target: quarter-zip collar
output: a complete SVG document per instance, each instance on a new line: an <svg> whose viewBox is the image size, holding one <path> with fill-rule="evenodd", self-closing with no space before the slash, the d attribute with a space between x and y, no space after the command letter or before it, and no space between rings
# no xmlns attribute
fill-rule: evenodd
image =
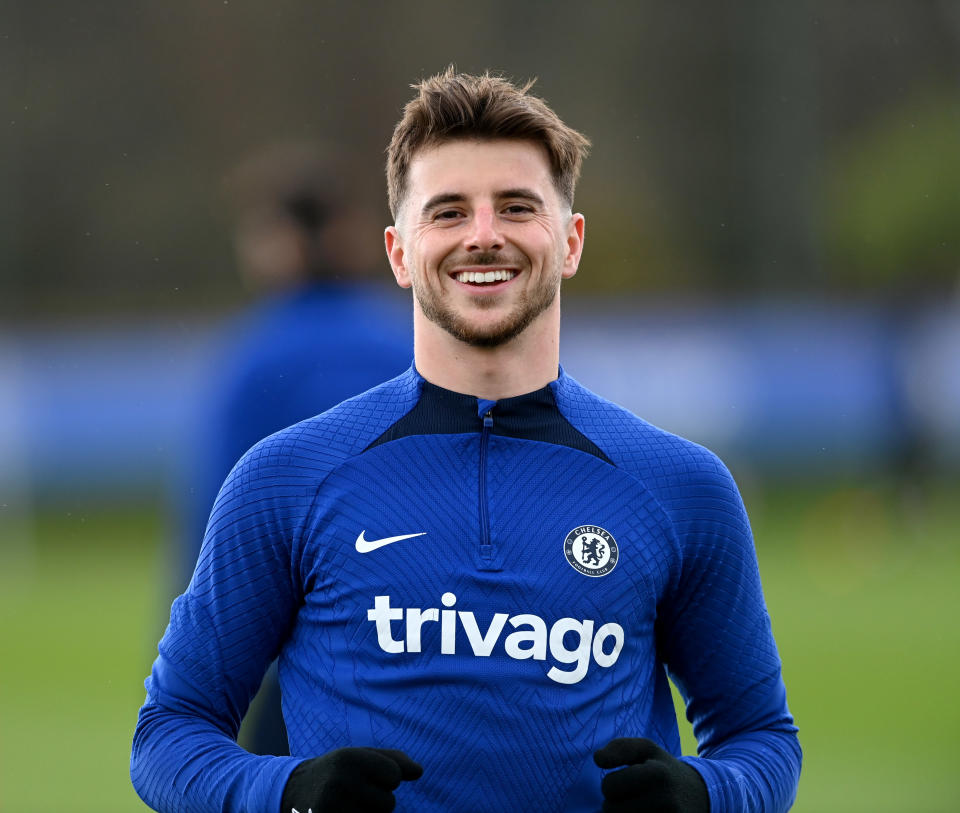
<svg viewBox="0 0 960 813"><path fill-rule="evenodd" d="M591 441L571 425L558 408L553 387L563 387L567 377L560 367L558 379L542 388L532 392L495 401L457 392L443 388L426 380L412 367L408 374L414 377L419 388L419 396L412 409L371 444L369 448L404 437L416 435L482 433L484 429L484 416L489 414L493 421L486 431L491 435L546 442L578 449L610 462L608 457Z"/></svg>

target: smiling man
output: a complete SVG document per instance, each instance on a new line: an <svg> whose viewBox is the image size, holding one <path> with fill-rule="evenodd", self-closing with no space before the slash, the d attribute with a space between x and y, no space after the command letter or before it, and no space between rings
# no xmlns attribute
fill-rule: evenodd
<svg viewBox="0 0 960 813"><path fill-rule="evenodd" d="M500 140L490 141L469 139L444 143L420 150L410 165L406 194L397 215L397 225L386 230L386 249L399 285L413 288L416 305L415 327L424 345L441 342L444 355L460 343L488 350L507 347L511 353L559 333L559 283L576 272L583 241L584 216L570 213L570 202L563 201L553 183L546 148L533 142ZM543 383L557 376L553 366Z"/></svg>
<svg viewBox="0 0 960 813"><path fill-rule="evenodd" d="M173 606L136 730L130 771L139 794L159 811L416 811L422 813L785 811L795 797L801 755L761 589L748 521L737 489L723 463L702 447L664 432L582 388L559 368L560 286L577 271L584 243L584 217L572 211L574 189L588 141L524 88L490 75L463 75L450 70L419 83L390 143L387 173L393 225L385 230L386 253L398 284L413 291L414 364L404 375L261 442L239 460L215 503L192 584ZM237 727L268 663L277 656L291 757L255 757L236 746ZM699 747L698 756L682 756L668 675L684 695Z"/></svg>

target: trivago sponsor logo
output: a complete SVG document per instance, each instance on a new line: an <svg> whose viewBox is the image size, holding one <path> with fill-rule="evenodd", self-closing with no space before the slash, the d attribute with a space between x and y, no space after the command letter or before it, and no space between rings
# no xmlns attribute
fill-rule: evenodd
<svg viewBox="0 0 960 813"><path fill-rule="evenodd" d="M502 651L512 659L545 661L549 655L557 664L572 666L568 670L554 664L546 675L559 684L575 684L584 679L590 667L591 658L598 666L606 668L616 663L624 645L624 629L616 623L605 623L597 628L594 619L559 618L550 626L539 616L527 613L512 615L501 612L495 613L487 629L482 632L473 611L454 611L457 599L453 593L447 592L440 597L444 608L403 608L391 606L391 596L383 595L374 597L374 607L367 612L367 619L375 623L378 643L383 652L394 654L421 652L424 626L431 623L440 623L440 654L456 655L457 626L463 630L475 657L490 657L502 641ZM514 630L504 636L507 626Z"/></svg>

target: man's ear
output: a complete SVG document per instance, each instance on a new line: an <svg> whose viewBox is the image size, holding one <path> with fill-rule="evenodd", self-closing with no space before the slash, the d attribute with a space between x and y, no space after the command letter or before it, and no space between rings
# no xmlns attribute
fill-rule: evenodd
<svg viewBox="0 0 960 813"><path fill-rule="evenodd" d="M562 271L562 278L569 279L576 274L583 249L585 234L585 219L583 215L578 213L573 213L568 224L566 243L567 251L564 260Z"/></svg>
<svg viewBox="0 0 960 813"><path fill-rule="evenodd" d="M397 283L402 288L411 288L412 282L409 271L405 263L405 254L401 235L395 225L385 228L385 245L387 256Z"/></svg>

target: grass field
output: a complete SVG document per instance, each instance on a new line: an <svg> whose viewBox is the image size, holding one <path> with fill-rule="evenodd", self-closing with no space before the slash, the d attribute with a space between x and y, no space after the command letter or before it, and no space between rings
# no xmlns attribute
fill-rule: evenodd
<svg viewBox="0 0 960 813"><path fill-rule="evenodd" d="M960 706L954 694L960 681L960 601L956 598L960 572L960 487L942 485L907 501L886 487L838 486L817 491L801 487L764 496L747 493L767 596L781 652L791 707L800 727L805 759L796 811L803 813L944 813L960 810ZM133 726L168 599L162 551L163 522L154 509L102 509L50 506L33 521L33 544L26 552L0 540L0 812L23 813L69 810L79 813L121 813L145 810L129 784L127 767Z"/></svg>

